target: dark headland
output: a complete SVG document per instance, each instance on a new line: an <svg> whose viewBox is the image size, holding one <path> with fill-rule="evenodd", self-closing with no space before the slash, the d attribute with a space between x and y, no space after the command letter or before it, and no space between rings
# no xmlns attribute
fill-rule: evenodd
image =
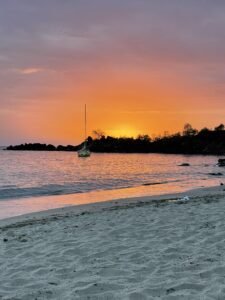
<svg viewBox="0 0 225 300"><path fill-rule="evenodd" d="M225 128L223 124L219 125L213 130L205 128L199 131L193 128L190 124L185 124L183 132L170 135L159 136L153 139L146 135L140 135L136 138L121 137L119 138L108 136L106 136L102 133L95 132L96 138L88 137L88 146L92 152L107 153L154 153L177 154L192 154L215 155L225 155ZM50 144L30 143L26 143L20 145L10 146L5 149L8 150L33 151L78 151L82 146L82 144L75 146L71 145L65 146L60 145L56 146Z"/></svg>

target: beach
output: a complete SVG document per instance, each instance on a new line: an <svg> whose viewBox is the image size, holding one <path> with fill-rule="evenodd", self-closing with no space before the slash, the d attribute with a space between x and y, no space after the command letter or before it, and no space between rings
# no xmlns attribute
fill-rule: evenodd
<svg viewBox="0 0 225 300"><path fill-rule="evenodd" d="M48 1L44 0L5 1L0 5L0 132L0 300L189 300L225 300L225 86L224 55L225 1L137 0Z"/></svg>
<svg viewBox="0 0 225 300"><path fill-rule="evenodd" d="M17 217L0 221L0 263L1 267L0 280L0 299L150 299L225 299L225 240L224 236L225 226L224 216L225 206L225 188L221 186L213 188L194 190L187 193L152 197L146 197L69 207Z"/></svg>

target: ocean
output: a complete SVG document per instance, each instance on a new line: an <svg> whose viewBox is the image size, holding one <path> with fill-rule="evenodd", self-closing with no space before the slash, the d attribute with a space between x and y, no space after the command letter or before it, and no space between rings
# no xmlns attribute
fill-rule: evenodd
<svg viewBox="0 0 225 300"><path fill-rule="evenodd" d="M71 194L75 196L75 202L82 194L82 199L87 198L92 198L91 202L99 197L108 199L129 197L180 192L191 189L219 185L224 179L223 170L216 165L219 157L211 156L201 156L150 154L100 154L92 153L91 158L78 158L77 153L69 152L44 152L0 151L0 203L4 204L4 209L7 209L8 205L12 206L12 200L22 204L26 200L38 202L43 196L52 208L59 207L53 204L55 198L49 196L63 195L67 195ZM179 166L184 163L187 163L191 166ZM15 216L16 209L13 210Z"/></svg>

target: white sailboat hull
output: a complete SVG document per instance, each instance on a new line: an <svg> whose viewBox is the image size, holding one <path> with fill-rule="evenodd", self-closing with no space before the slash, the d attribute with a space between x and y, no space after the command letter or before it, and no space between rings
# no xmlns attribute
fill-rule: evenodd
<svg viewBox="0 0 225 300"><path fill-rule="evenodd" d="M87 149L84 148L78 151L78 157L89 157L91 154L91 152Z"/></svg>

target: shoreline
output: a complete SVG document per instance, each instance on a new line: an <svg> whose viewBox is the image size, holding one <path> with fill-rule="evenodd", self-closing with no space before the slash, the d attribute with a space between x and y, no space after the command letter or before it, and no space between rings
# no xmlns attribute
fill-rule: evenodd
<svg viewBox="0 0 225 300"><path fill-rule="evenodd" d="M84 213L90 213L102 211L116 207L119 208L124 206L133 206L141 204L151 204L174 201L178 201L187 195L190 199L189 201L195 200L193 199L206 196L221 196L225 195L225 186L216 186L199 188L191 189L183 192L171 193L167 193L159 195L155 195L135 197L131 197L121 198L90 203L71 205L69 205L62 207L44 210L34 212L6 218L0 220L0 227L5 226L11 225L15 223L27 221L32 220L40 220L43 218L50 218L56 215L62 217L69 214L78 215ZM69 196L67 195L60 195L60 197ZM51 196L49 197L53 198L56 196ZM68 195L71 197L72 195Z"/></svg>

